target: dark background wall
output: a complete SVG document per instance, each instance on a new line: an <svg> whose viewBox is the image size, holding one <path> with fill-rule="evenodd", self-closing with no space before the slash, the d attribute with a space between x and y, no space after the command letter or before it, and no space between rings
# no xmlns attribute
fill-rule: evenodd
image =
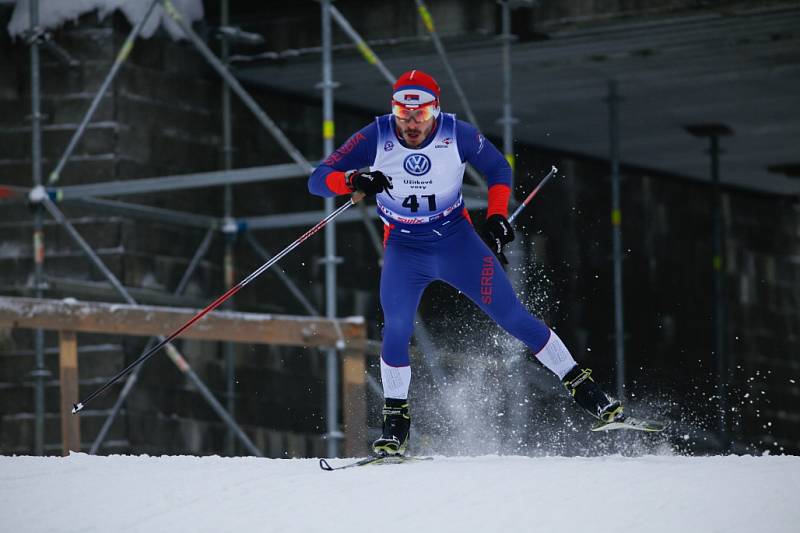
<svg viewBox="0 0 800 533"><path fill-rule="evenodd" d="M623 167L623 232L628 390L633 409L674 420L671 434L649 445L667 444L695 452L716 448L716 380L712 338L711 187L703 183L639 168ZM800 451L799 344L800 212L796 199L725 188L727 339L730 351L729 398L736 450ZM525 302L555 328L580 360L593 367L604 386L613 385L613 310L610 251L610 173L607 162L530 146L517 146L516 196L521 199L553 163L563 172L521 217L517 265L511 272ZM436 378L423 359L416 359L413 392L418 398L420 440L436 447L489 419L503 451L533 453L537 441L563 453L585 453L593 441L563 429L565 421L587 424L565 398L557 381L530 361L515 361L508 354L519 352L464 297L437 283L426 293L421 310L443 361L447 380ZM60 180L65 185L217 170L221 165L220 82L189 45L160 35L137 44ZM236 416L256 444L271 456L324 454L324 361L316 354L276 347L237 346ZM204 231L63 207L71 220L140 302L201 307L222 291L222 240L217 239L184 298L169 298ZM160 355L147 364L105 451L147 453L225 453L225 428L166 358ZM44 176L52 169L130 28L118 14L100 22L91 14L54 32L55 39L83 63L72 69L43 54ZM30 185L29 69L27 48L2 32L0 39L0 184ZM33 440L33 358L30 332L15 330L0 334L0 452L31 453ZM339 254L344 257L338 294L340 314L366 314L373 338L380 338L381 314L377 299L378 261L360 224L340 225ZM46 227L48 297L119 301L63 230L50 222ZM317 2L286 4L237 3L231 18L267 35L270 50L319 45L319 26L306 23ZM31 220L26 206L0 207L0 294L32 295ZM322 157L320 102L248 88L307 158ZM308 196L304 179L234 187L236 216L287 213L321 208L322 200ZM600 11L616 18L659 9L692 10L695 2L613 4L571 2L536 6L515 17L517 34L546 23L571 24ZM146 340L81 335L81 392L86 395L139 354ZM234 102L235 167L287 162L288 158L240 104ZM280 263L319 308L324 308L323 240L317 237ZM223 214L220 187L123 198L149 205L217 216ZM304 313L274 276L266 274L235 299L238 310ZM218 398L224 396L224 363L220 346L186 341L181 349ZM458 17L438 17L450 31L496 32L495 7L471 1ZM48 451L58 453L56 337L48 337ZM385 2L394 25L376 24L368 38L401 37L419 24L408 2ZM337 144L371 119L371 114L353 108L336 108ZM82 417L85 442L93 439L120 387L115 388ZM255 233L265 247L276 252L300 233L297 228ZM240 241L236 243L237 279L256 268L262 262ZM216 3L206 2L208 27L216 23ZM472 395L459 396L464 377L476 387ZM488 409L473 409L481 397L492 398ZM0 26L5 26L11 8L0 8ZM357 8L354 2L338 2L345 14ZM432 11L449 9L446 3L432 3ZM618 444L603 440L606 451ZM479 225L482 213L471 213Z"/></svg>

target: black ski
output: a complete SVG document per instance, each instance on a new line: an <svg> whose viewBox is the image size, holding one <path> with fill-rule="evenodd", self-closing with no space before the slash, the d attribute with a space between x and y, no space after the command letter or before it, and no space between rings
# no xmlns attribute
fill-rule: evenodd
<svg viewBox="0 0 800 533"><path fill-rule="evenodd" d="M411 462L426 461L433 460L433 457L400 456L398 455L383 455L379 456L371 456L357 461L334 467L329 464L326 459L322 458L319 461L320 468L326 471L331 471L370 465L395 464L399 464Z"/></svg>
<svg viewBox="0 0 800 533"><path fill-rule="evenodd" d="M626 416L623 420L610 422L598 422L592 429L592 431L606 431L622 429L627 429L648 432L660 432L664 430L668 424L656 421Z"/></svg>

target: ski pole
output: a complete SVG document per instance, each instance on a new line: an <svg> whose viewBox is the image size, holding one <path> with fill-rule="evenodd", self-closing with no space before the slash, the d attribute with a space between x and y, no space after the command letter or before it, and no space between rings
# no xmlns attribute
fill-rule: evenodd
<svg viewBox="0 0 800 533"><path fill-rule="evenodd" d="M518 207L507 220L511 223L529 203L542 187L556 174L558 170L556 166L551 166L551 170L540 182L535 188L527 197Z"/></svg>
<svg viewBox="0 0 800 533"><path fill-rule="evenodd" d="M294 249L321 229L337 216L364 198L364 194L356 191L347 202L329 214L314 226L261 266L210 304L181 326L110 379L103 385L88 396L84 401L73 405L72 414L78 413L92 400L103 392L135 367L143 363L153 355L161 348L193 325L207 314L219 306L233 296L240 290Z"/></svg>

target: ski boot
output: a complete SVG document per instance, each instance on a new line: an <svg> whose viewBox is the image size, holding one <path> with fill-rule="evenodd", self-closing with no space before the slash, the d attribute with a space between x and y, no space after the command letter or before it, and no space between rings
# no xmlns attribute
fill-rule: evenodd
<svg viewBox="0 0 800 533"><path fill-rule="evenodd" d="M620 401L611 399L605 394L591 377L592 369L581 369L577 365L563 377L563 383L573 398L582 408L599 421L596 427L615 422L621 422L625 420L626 416Z"/></svg>
<svg viewBox="0 0 800 533"><path fill-rule="evenodd" d="M407 448L411 421L407 399L398 399L386 398L383 410L383 427L382 436L373 442L373 452L377 455L403 455Z"/></svg>

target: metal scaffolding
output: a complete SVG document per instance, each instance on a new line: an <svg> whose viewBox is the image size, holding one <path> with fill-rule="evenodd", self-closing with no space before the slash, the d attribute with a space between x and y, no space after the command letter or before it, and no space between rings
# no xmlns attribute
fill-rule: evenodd
<svg viewBox="0 0 800 533"><path fill-rule="evenodd" d="M619 137L619 121L618 104L620 99L616 79L609 81L607 102L609 110L609 159L611 163L611 197L612 201L611 212L614 307L614 335L616 378L616 394L618 399L623 399L625 395L625 365L624 336L623 291L623 278L622 274L623 264L621 221L622 217L620 201L620 168Z"/></svg>
<svg viewBox="0 0 800 533"><path fill-rule="evenodd" d="M237 228L233 220L233 192L230 184L226 183L224 187L224 222L222 230L225 237L225 244L223 266L223 286L230 287L234 285L234 259L233 248L237 232ZM233 165L231 105L230 90L224 80L221 87L222 99L223 162L222 166L224 171L230 171ZM235 353L233 343L228 342L223 344L226 372L226 406L229 414L233 416L235 412ZM226 69L229 68L229 54L230 40L229 33L220 32L221 59ZM221 0L221 6L220 23L222 28L228 28L229 18L228 0ZM234 455L234 432L229 430L226 442L226 454ZM234 309L234 303L232 299L224 304L223 309Z"/></svg>
<svg viewBox="0 0 800 533"><path fill-rule="evenodd" d="M31 0L29 37L31 74L32 170L33 184L31 189L5 187L0 189L18 200L25 198L34 205L34 281L36 298L42 298L45 286L43 220L45 210L59 223L126 302L136 304L132 296L59 209L58 204L80 205L94 210L207 230L174 293L180 296L218 231L225 240L223 271L225 286L232 286L234 281L233 241L241 236L260 257L269 257L269 253L251 233L256 230L310 224L334 210L334 199L325 199L325 212L305 212L236 219L234 212L232 187L238 184L263 182L307 176L315 167L291 142L270 117L247 92L229 70L230 43L242 31L229 27L228 0L221 0L221 27L217 35L221 42L221 56L217 57L170 0L152 0L143 18L134 25L118 52L112 65L65 149L49 176L47 186L42 182L42 158L39 47L42 33L38 25L39 0ZM221 101L223 142L221 167L219 171L101 183L65 185L59 183L64 168L87 128L105 93L134 48L137 38L158 3L182 30L185 36L223 80ZM334 150L334 101L332 21L353 41L368 63L374 65L391 85L396 78L330 0L320 0L322 37L321 68L323 158ZM235 94L290 157L293 162L233 170L233 146L230 92ZM214 397L176 348L167 344L167 355L195 386L229 429L226 453L233 454L235 437L254 456L262 453L246 436L234 419L234 384L235 353L231 344L227 342L223 347L226 363L225 407ZM220 218L102 198L204 187L224 186L224 216ZM327 370L327 454L336 457L342 435L338 422L340 358L336 348L325 351ZM502 122L505 156L514 167L511 102L510 19L511 2L501 2L503 10L502 45L504 81ZM42 330L37 330L35 337L35 454L42 455L44 448L44 381L49 375L44 366L44 339ZM325 317L336 318L336 266L343 261L336 254L336 226L332 222L325 229ZM419 13L470 120L477 125L466 96L458 81L424 2L415 0ZM382 255L382 243L373 224L377 217L361 207L344 214L336 222L363 221L380 262ZM138 369L129 378L91 448L91 454L98 451L122 405L137 382ZM478 187L464 186L465 206L474 209L485 207L485 181L469 166L468 175ZM278 266L273 272L309 315L318 316L319 312L291 279ZM416 340L426 353L426 362L434 373L441 373L430 337L418 314ZM376 395L381 395L380 386L368 375L368 383Z"/></svg>
<svg viewBox="0 0 800 533"><path fill-rule="evenodd" d="M717 382L718 422L719 447L721 452L729 452L732 444L730 436L730 417L728 413L727 380L729 374L728 345L726 341L727 315L725 276L726 258L725 228L726 224L723 206L723 195L721 187L719 161L722 151L719 138L734 135L734 131L729 125L718 123L701 123L684 126L684 129L692 136L709 140L708 152L710 159L710 176L713 193L711 216L712 281L714 338L713 343Z"/></svg>
<svg viewBox="0 0 800 533"><path fill-rule="evenodd" d="M39 44L41 32L38 26L39 20L39 0L31 0L29 5L30 9L30 26L29 35L31 74L31 113L32 135L32 174L34 187L40 187L42 183L42 145L40 99L40 75ZM35 381L34 403L35 407L34 453L42 456L44 448L44 380L51 375L45 368L44 355L44 331L39 327L34 333L35 353L35 369L31 374ZM37 298L43 298L44 278L44 256L43 209L37 204L34 214L33 248L34 254L34 276L35 294Z"/></svg>

